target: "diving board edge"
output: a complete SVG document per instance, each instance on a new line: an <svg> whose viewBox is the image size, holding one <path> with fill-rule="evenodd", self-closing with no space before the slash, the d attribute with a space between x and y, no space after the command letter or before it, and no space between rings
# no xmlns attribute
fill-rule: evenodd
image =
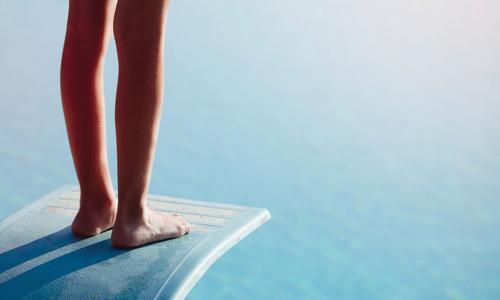
<svg viewBox="0 0 500 300"><path fill-rule="evenodd" d="M211 237L200 244L189 253L186 256L160 290L155 299L173 299L177 300L184 299L190 291L206 272L213 263L225 253L245 237L270 219L271 215L267 209L262 208L248 207L246 211L235 220L233 226L226 226L211 234Z"/></svg>

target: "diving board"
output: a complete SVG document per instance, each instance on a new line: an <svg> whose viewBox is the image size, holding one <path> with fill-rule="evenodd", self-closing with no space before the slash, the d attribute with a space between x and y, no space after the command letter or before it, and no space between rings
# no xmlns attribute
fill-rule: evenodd
<svg viewBox="0 0 500 300"><path fill-rule="evenodd" d="M181 237L151 244L136 249L117 249L112 247L110 240L111 230L90 238L75 237L71 232L70 226L79 206L79 188L74 186L64 186L8 217L0 222L0 299L53 299L183 299L212 264L228 250L246 236L271 218L266 209L151 195L148 199L148 205L155 209L178 214L185 218L191 225L191 232Z"/></svg>

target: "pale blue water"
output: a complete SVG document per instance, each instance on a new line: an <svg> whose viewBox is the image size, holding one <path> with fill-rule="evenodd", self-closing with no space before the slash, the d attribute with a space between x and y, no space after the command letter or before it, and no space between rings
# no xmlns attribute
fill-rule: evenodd
<svg viewBox="0 0 500 300"><path fill-rule="evenodd" d="M189 299L500 299L500 61L500 5L495 0L357 1L222 1L172 1L168 28L166 54L166 100L150 192L204 200L267 207L274 218L219 260L189 295ZM59 65L68 1L0 1L0 219L61 185L76 182L65 133L59 95ZM107 57L106 86L109 141L112 173L116 179L113 125L113 102L117 71L113 45Z"/></svg>

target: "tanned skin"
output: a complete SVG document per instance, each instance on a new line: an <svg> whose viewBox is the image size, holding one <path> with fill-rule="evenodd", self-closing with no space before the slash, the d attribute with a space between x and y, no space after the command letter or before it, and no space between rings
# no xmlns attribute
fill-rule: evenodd
<svg viewBox="0 0 500 300"><path fill-rule="evenodd" d="M147 205L147 197L156 145L163 100L164 52L165 32L169 0L70 0L67 27L61 65L61 94L64 114L71 151L81 191L80 208L72 224L73 234L81 236L93 236L113 228L111 239L113 246L121 248L131 248L162 240L179 237L191 231L188 222L180 216L152 210ZM107 159L103 77L104 59L111 34L114 34L118 56L119 68L115 115L118 170L118 201L114 195Z"/></svg>

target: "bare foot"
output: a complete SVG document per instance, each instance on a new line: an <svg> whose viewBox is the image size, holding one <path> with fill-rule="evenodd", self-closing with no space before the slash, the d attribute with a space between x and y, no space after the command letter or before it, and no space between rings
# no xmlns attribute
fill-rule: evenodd
<svg viewBox="0 0 500 300"><path fill-rule="evenodd" d="M143 216L134 218L120 215L117 218L112 234L111 239L113 246L120 248L131 248L140 246L158 241L180 237L190 232L190 227L187 221L177 214L170 214L157 211L147 208Z"/></svg>
<svg viewBox="0 0 500 300"><path fill-rule="evenodd" d="M81 207L80 208L73 222L71 228L74 235L86 237L94 236L112 228L114 224L116 217L117 209L117 205L116 201L112 201L111 203L107 202L107 203L95 206L91 206Z"/></svg>

